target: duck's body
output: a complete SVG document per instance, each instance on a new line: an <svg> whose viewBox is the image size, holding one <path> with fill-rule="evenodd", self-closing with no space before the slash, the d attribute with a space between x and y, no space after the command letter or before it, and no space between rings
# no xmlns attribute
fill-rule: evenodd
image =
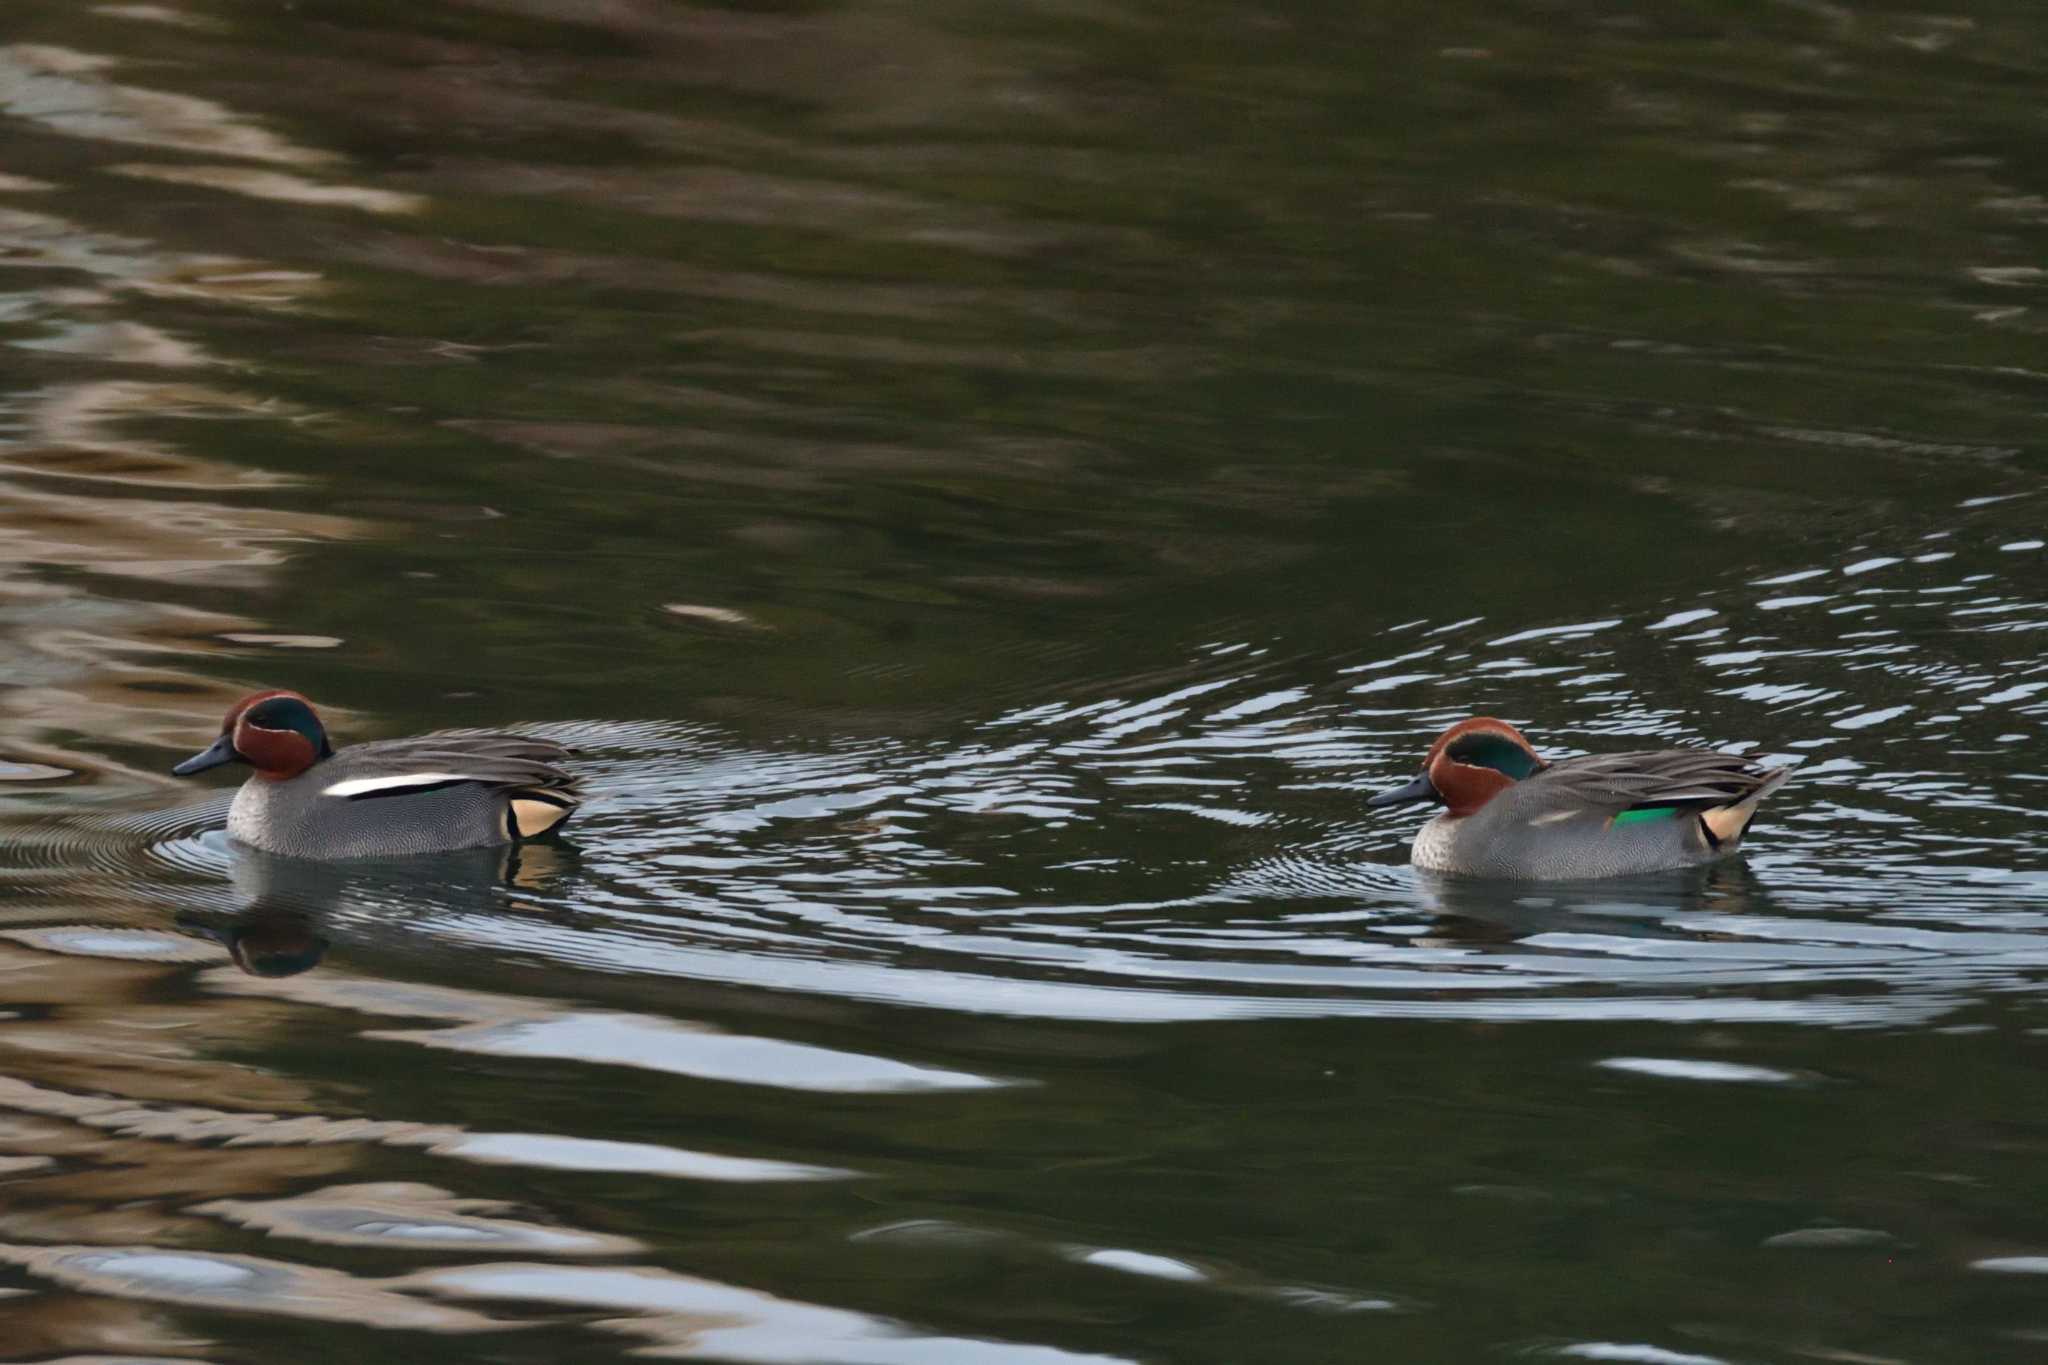
<svg viewBox="0 0 2048 1365"><path fill-rule="evenodd" d="M271 853L322 859L398 856L508 843L537 836L559 825L578 805L578 779L561 766L570 751L553 741L515 734L451 731L333 749L309 703L295 693L271 692L248 697L231 710L215 745L173 770L183 776L238 759L257 769L236 794L226 827L230 837Z"/></svg>
<svg viewBox="0 0 2048 1365"><path fill-rule="evenodd" d="M231 837L266 851L304 857L343 858L414 854L500 844L539 834L559 823L575 805L575 778L559 766L569 752L554 742L513 734L446 732L349 746L294 777L279 780L258 772L242 784L231 806L226 829Z"/></svg>
<svg viewBox="0 0 2048 1365"><path fill-rule="evenodd" d="M1599 878L1662 871L1716 860L1734 854L1760 802L1789 777L1791 769L1767 769L1738 757L1701 750L1676 749L1588 756L1546 763L1514 728L1492 718L1474 718L1453 727L1433 745L1421 776L1407 787L1372 799L1371 805L1434 799L1447 807L1418 831L1411 855L1416 866L1439 872L1518 880Z"/></svg>

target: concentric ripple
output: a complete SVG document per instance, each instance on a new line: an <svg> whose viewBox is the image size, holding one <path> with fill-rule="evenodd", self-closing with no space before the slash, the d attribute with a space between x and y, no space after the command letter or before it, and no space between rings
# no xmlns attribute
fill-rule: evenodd
<svg viewBox="0 0 2048 1365"><path fill-rule="evenodd" d="M868 741L775 751L737 747L704 725L584 723L552 730L583 750L594 796L565 846L471 852L393 866L322 865L240 851L217 832L218 803L55 824L15 846L12 877L27 891L41 879L65 898L131 902L137 885L217 940L297 915L306 935L643 975L1050 1019L1155 1020L1318 1015L1513 1019L1582 1017L1863 1024L1928 1020L1988 991L2028 989L2048 920L2048 861L2024 745L2048 711L2048 664L2000 644L2018 621L2048 620L2048 603L2009 589L2010 551L1948 537L1941 559L1896 554L1797 573L1857 624L1825 647L1784 639L1780 574L1723 589L1695 606L1551 627L1410 621L1354 656L1305 665L1256 646L1206 649L1164 691L1084 697L997 714L943 742ZM1403 775L1442 724L1471 712L1510 716L1551 753L1692 742L1801 768L1751 836L1747 861L1637 882L1499 889L1419 876L1402 864L1411 816L1367 814L1361 796ZM480 1051L592 1057L586 1042L548 1042L524 1023L519 1034L475 1033Z"/></svg>

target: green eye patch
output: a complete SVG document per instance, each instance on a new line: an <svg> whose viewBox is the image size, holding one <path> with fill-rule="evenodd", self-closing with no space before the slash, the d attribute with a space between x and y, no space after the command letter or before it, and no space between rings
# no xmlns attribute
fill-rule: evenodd
<svg viewBox="0 0 2048 1365"><path fill-rule="evenodd" d="M1517 781L1527 779L1539 768L1539 761L1525 749L1503 736L1481 733L1466 736L1452 743L1445 752L1454 762L1493 769Z"/></svg>

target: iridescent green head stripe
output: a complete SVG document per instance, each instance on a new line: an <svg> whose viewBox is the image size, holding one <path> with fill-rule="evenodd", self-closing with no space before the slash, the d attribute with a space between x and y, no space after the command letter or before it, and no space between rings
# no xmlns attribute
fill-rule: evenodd
<svg viewBox="0 0 2048 1365"><path fill-rule="evenodd" d="M1495 770L1516 781L1526 780L1541 766L1540 759L1504 735L1483 731L1466 735L1452 742L1444 751L1453 762Z"/></svg>
<svg viewBox="0 0 2048 1365"><path fill-rule="evenodd" d="M331 757L333 749L323 725L309 704L302 698L295 695L285 694L272 696L256 703L241 713L239 723L251 725L262 730L295 732L307 740L318 758Z"/></svg>

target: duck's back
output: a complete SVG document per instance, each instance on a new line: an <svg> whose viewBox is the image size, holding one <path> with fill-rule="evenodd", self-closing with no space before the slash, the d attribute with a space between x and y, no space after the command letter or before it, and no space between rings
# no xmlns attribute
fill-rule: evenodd
<svg viewBox="0 0 2048 1365"><path fill-rule="evenodd" d="M1426 824L1414 843L1413 860L1420 867L1469 875L1534 880L1591 879L1664 870L1710 861L1733 853L1757 803L1789 775L1789 769L1765 769L1737 757L1698 749L1583 756L1557 762L1500 792L1476 813L1459 819L1441 814Z"/></svg>
<svg viewBox="0 0 2048 1365"><path fill-rule="evenodd" d="M317 858L396 856L499 844L533 836L557 825L577 806L579 780L561 766L570 751L555 742L528 736L458 731L350 746L294 778L281 781L253 776L236 794L227 825L230 836L270 852Z"/></svg>

